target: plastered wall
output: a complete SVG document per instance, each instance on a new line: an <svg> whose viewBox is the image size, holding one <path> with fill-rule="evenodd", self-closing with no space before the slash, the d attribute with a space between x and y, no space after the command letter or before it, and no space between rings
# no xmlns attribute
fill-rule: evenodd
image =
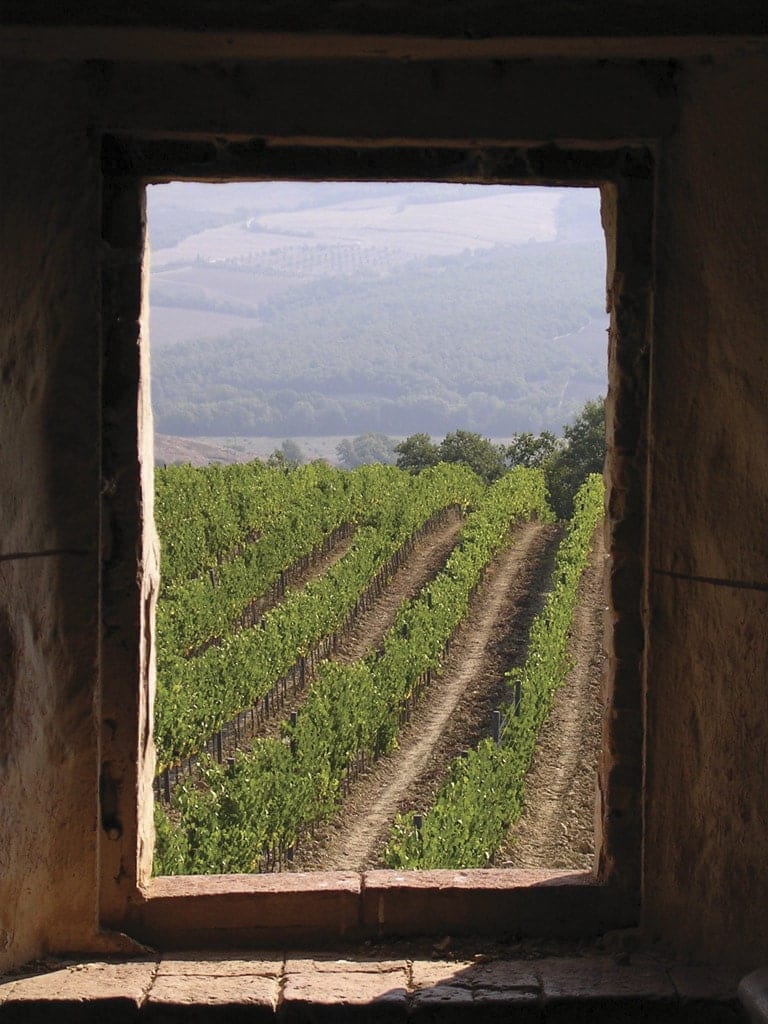
<svg viewBox="0 0 768 1024"><path fill-rule="evenodd" d="M485 136L596 141L607 134L632 141L658 134L655 317L651 381L648 642L644 653L647 723L642 915L646 933L685 953L751 965L768 956L768 880L766 663L768 463L767 295L768 57L690 60L662 80L630 62L574 71L563 89L563 66L528 67L518 80L492 65L408 68L354 71L363 91L346 89L344 68L314 68L304 81L301 69L152 67L145 78L140 65L7 64L0 80L1 163L0 366L0 556L0 773L0 968L52 951L99 949L110 942L97 934L98 604L101 206L99 160L101 130L193 130L198 106L207 131L223 120L230 132L325 133L377 135L380 111L388 136L433 138L435 119L464 139L480 117ZM331 115L317 97L321 85L327 97L348 97ZM312 98L311 117L300 117L304 87ZM400 105L387 104L389 86ZM610 118L599 101L608 95Z"/></svg>

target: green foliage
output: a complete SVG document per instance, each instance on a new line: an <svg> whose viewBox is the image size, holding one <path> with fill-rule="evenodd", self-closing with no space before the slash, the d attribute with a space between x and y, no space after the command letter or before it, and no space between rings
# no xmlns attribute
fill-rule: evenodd
<svg viewBox="0 0 768 1024"><path fill-rule="evenodd" d="M241 612L280 579L282 573L301 558L306 557L344 523L355 523L364 512L365 492L362 478L340 473L321 463L313 463L289 473L259 467L257 475L243 477L242 504L254 514L238 515L236 506L227 508L208 500L205 484L213 486L231 476L217 467L190 469L183 476L165 469L157 472L158 488L163 494L163 516L158 521L162 541L161 562L161 597L157 609L158 662L162 667L167 655L186 655L189 650L229 631ZM208 516L215 516L220 530L229 525L231 537L240 536L240 543L226 547L226 557L202 560L201 572L191 578L182 577L173 560L179 563L181 553L194 552L197 537L212 532ZM201 484L196 490L207 498L201 505L187 504L192 488L176 489L180 477L186 483L195 475ZM247 489L262 488L261 507ZM244 535L241 531L250 525L252 529ZM235 521L226 523L228 512Z"/></svg>
<svg viewBox="0 0 768 1024"><path fill-rule="evenodd" d="M548 431L544 431L538 435L526 432L515 434L511 442L504 450L504 462L508 467L521 466L531 468L542 466L555 454L558 446L558 439L554 434Z"/></svg>
<svg viewBox="0 0 768 1024"><path fill-rule="evenodd" d="M357 435L373 429L401 436L423 430L442 437L458 423L488 436L508 436L516 430L554 429L589 396L598 393L605 381L604 339L597 330L575 338L568 336L589 322L604 323L604 248L560 243L523 247L500 247L493 251L424 260L394 272L316 281L290 290L259 305L258 322L211 343L211 338L160 347L153 353L153 396L157 428L163 433L189 435ZM272 254L247 270L272 272Z"/></svg>
<svg viewBox="0 0 768 1024"><path fill-rule="evenodd" d="M251 535L260 534L297 482L287 481L283 474L277 474L258 461L224 466L212 465L203 470L188 465L174 466L156 470L154 515L162 546L161 578L163 590L216 568Z"/></svg>
<svg viewBox="0 0 768 1024"><path fill-rule="evenodd" d="M491 483L499 478L505 470L504 457L504 449L478 434L465 430L457 430L446 435L438 445L434 444L427 433L412 434L394 448L398 454L397 467L417 473L428 467L441 462L466 465L487 483Z"/></svg>
<svg viewBox="0 0 768 1024"><path fill-rule="evenodd" d="M158 609L158 688L155 717L155 733L159 768L198 750L223 724L259 699L315 645L339 629L365 590L414 533L442 509L455 505L465 508L476 501L482 490L479 479L464 467L442 465L418 477L381 465L361 467L350 474L315 462L288 474L264 468L265 475L284 481L281 501L275 512L280 526L242 550L240 557L218 569L217 586L206 578L164 590ZM266 613L257 627L232 631L231 621L275 573L317 544L332 525L352 519L357 525L354 541L343 557L321 577L287 594L281 603ZM327 496L313 507L310 488L303 502L294 483L316 473ZM187 651L211 636L221 636L221 642L190 658Z"/></svg>
<svg viewBox="0 0 768 1024"><path fill-rule="evenodd" d="M301 448L296 442L291 439L287 439L282 442L281 446L272 452L267 460L267 465L273 468L292 469L296 468L304 462L304 455Z"/></svg>
<svg viewBox="0 0 768 1024"><path fill-rule="evenodd" d="M487 483L491 483L499 478L504 472L503 450L478 434L464 430L457 430L452 433L447 434L438 447L438 456L440 461L466 465L479 475Z"/></svg>
<svg viewBox="0 0 768 1024"><path fill-rule="evenodd" d="M337 455L342 466L347 469L353 469L361 465L380 463L386 465L395 465L396 446L393 439L384 434L370 432L351 439L343 439L337 446Z"/></svg>
<svg viewBox="0 0 768 1024"><path fill-rule="evenodd" d="M394 447L397 454L397 467L415 473L420 472L424 469L437 464L440 460L437 446L432 441L430 436L425 433L417 433L409 436Z"/></svg>
<svg viewBox="0 0 768 1024"><path fill-rule="evenodd" d="M602 474L606 455L604 400L600 398L586 403L572 424L564 426L564 443L546 463L545 470L551 505L559 518L568 519L572 514L574 496L585 479L592 473Z"/></svg>
<svg viewBox="0 0 768 1024"><path fill-rule="evenodd" d="M397 817L385 855L387 866L397 868L463 868L487 865L521 812L524 781L542 724L546 718L556 689L562 684L569 668L567 645L579 581L589 555L591 538L603 511L604 491L601 477L592 474L582 486L575 500L575 511L557 555L552 578L552 588L543 610L532 623L525 665L508 673L510 686L520 686L521 702L517 716L512 707L504 720L500 745L484 739L468 756L454 761L432 809L424 816L421 831L415 828L412 814Z"/></svg>
<svg viewBox="0 0 768 1024"><path fill-rule="evenodd" d="M258 870L263 848L286 849L309 823L329 815L338 804L341 784L349 762L359 752L374 754L390 748L395 740L401 707L421 683L427 671L438 669L447 642L468 610L470 598L492 556L510 540L510 522L533 515L548 516L542 472L516 469L488 490L475 511L468 516L459 540L441 573L412 600L404 602L380 650L351 665L325 661L293 728L285 724L283 740L256 740L250 752L237 754L232 771L205 760L199 781L188 780L179 786L174 797L175 826L168 819L159 825L155 861L156 874ZM441 479L449 467L441 466L416 478L400 474L405 480Z"/></svg>

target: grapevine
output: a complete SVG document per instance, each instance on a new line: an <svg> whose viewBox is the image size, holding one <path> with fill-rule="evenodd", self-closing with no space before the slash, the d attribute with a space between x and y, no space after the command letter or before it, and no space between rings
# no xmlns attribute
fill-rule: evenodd
<svg viewBox="0 0 768 1024"><path fill-rule="evenodd" d="M582 486L574 499L574 514L558 551L552 578L552 588L543 610L532 623L525 665L508 673L510 685L519 689L522 701L506 715L498 744L487 738L466 756L455 760L433 807L416 827L413 814L397 816L384 857L389 868L453 868L487 866L522 811L524 780L531 761L537 737L549 711L555 691L564 681L569 667L567 644L579 581L589 555L591 538L603 511L603 485L601 477L592 474Z"/></svg>
<svg viewBox="0 0 768 1024"><path fill-rule="evenodd" d="M155 867L157 873L255 871L264 865L265 852L273 860L292 847L309 823L327 816L337 806L348 765L361 752L374 756L395 744L401 709L431 672L439 669L441 659L492 556L510 541L510 524L525 517L548 515L542 474L535 470L514 470L490 488L476 510L468 517L457 544L442 571L412 600L404 602L380 649L351 665L325 662L294 725L284 727L283 740L256 740L250 752L239 752L227 767L206 759L201 763L199 781L183 781L173 798L179 823L175 827L158 807L158 839Z"/></svg>

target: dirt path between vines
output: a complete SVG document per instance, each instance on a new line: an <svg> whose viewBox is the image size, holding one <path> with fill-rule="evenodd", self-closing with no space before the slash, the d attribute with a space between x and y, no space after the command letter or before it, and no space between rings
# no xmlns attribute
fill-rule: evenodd
<svg viewBox="0 0 768 1024"><path fill-rule="evenodd" d="M336 818L317 832L314 841L303 842L293 867L303 870L334 869L362 869L378 865L396 812L429 806L452 758L490 732L491 712L509 699L503 672L523 657L528 627L542 603L558 532L555 527L529 522L517 528L514 543L494 560L446 660L442 677L434 680L402 732L398 749L369 768L352 790Z"/></svg>
<svg viewBox="0 0 768 1024"><path fill-rule="evenodd" d="M383 637L394 621L398 609L403 602L413 597L424 586L436 576L446 562L464 522L458 512L418 541L414 550L401 567L391 578L384 592L376 599L368 610L359 614L351 629L340 641L332 659L347 663L358 659L381 644ZM280 707L280 713L263 723L254 735L261 736L278 735L281 725L294 711L298 711L306 699L308 689L289 696Z"/></svg>
<svg viewBox="0 0 768 1024"><path fill-rule="evenodd" d="M522 868L555 868L590 869L594 858L594 815L597 763L600 746L601 718L600 688L605 659L603 644L603 619L605 604L603 585L605 558L603 528L601 523L597 528L590 561L581 582L569 649L574 665L565 684L558 692L551 712L543 727L525 787L525 809L519 822L511 831L505 846L496 858L496 866Z"/></svg>
<svg viewBox="0 0 768 1024"><path fill-rule="evenodd" d="M334 653L333 660L350 663L364 656L367 652L380 646L386 633L394 622L397 612L404 601L413 597L438 574L447 560L465 520L457 512L417 544L415 549L391 579L384 591L368 611L360 615Z"/></svg>
<svg viewBox="0 0 768 1024"><path fill-rule="evenodd" d="M269 612L284 600L285 593L303 588L309 582L319 578L344 557L353 543L355 530L351 529L348 535L337 538L327 551L313 552L306 565L295 564L284 571L284 587L281 593L275 583L268 588L266 593L255 598L230 621L230 635L253 627ZM203 655L212 646L220 647L223 642L223 636L214 636L187 650L184 657L193 658Z"/></svg>

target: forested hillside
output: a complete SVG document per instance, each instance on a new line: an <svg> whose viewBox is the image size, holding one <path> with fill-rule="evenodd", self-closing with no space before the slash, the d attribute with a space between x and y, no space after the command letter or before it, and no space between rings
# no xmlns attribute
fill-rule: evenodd
<svg viewBox="0 0 768 1024"><path fill-rule="evenodd" d="M257 203L242 186L224 202L194 186L212 209L197 205L186 217L174 204L150 203L150 229L154 249L152 287L153 380L156 427L162 433L189 436L361 434L372 430L401 435L417 431L444 434L457 426L501 437L520 430L557 429L584 401L604 391L606 345L604 247L600 236L596 195L582 190L493 190L467 185L459 194L445 186L333 186L343 190L329 199L318 184L306 192L287 184L266 186Z"/></svg>

